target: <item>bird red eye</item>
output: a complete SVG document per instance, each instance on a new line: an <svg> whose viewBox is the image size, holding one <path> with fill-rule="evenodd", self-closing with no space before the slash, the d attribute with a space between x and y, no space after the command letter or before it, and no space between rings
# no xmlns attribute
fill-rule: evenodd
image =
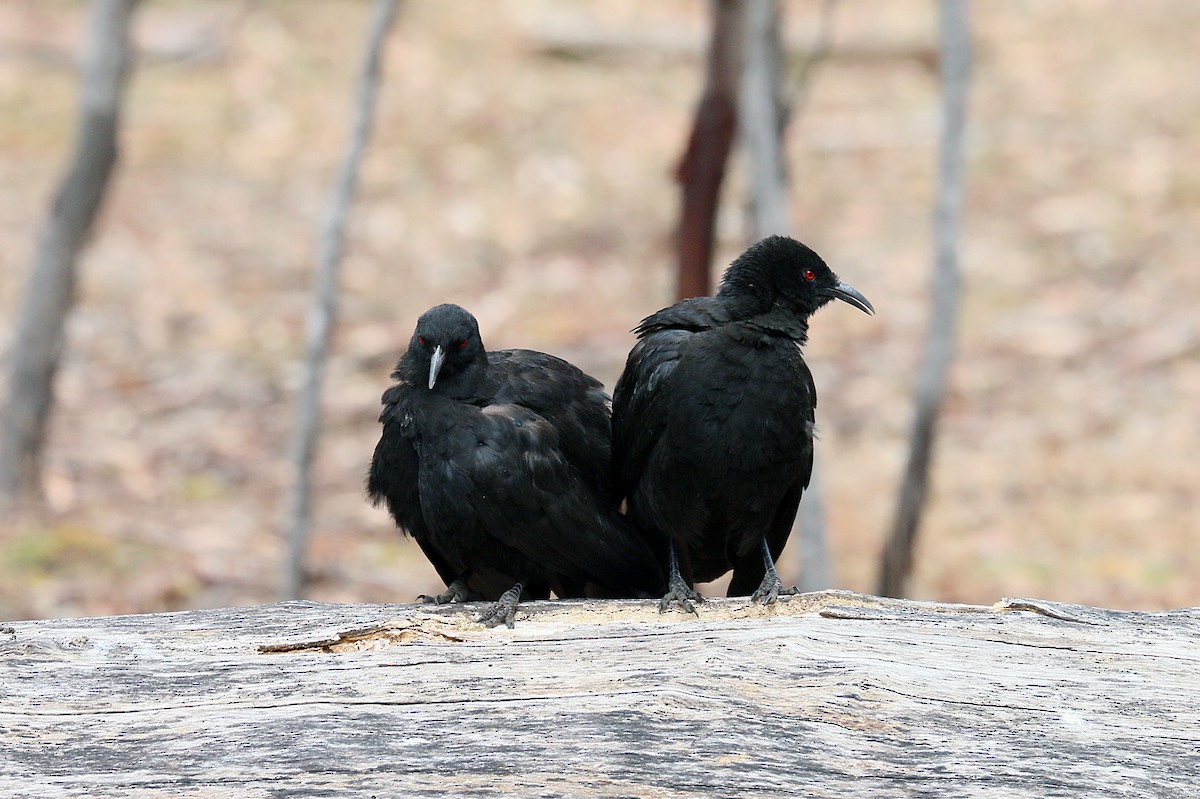
<svg viewBox="0 0 1200 799"><path fill-rule="evenodd" d="M803 274L804 278L809 281L813 281L815 279L816 275L815 271L811 270L806 270Z"/></svg>
<svg viewBox="0 0 1200 799"><path fill-rule="evenodd" d="M428 345L424 337L420 336L418 339L419 343L423 346L424 346Z"/></svg>
<svg viewBox="0 0 1200 799"><path fill-rule="evenodd" d="M467 345L467 341L465 340L461 340L463 341L460 341L458 346L460 350L465 349Z"/></svg>

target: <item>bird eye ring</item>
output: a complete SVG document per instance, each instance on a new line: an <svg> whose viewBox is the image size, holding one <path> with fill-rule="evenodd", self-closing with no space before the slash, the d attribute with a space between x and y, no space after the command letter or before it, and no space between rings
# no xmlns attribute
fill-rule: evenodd
<svg viewBox="0 0 1200 799"><path fill-rule="evenodd" d="M803 274L804 279L808 281L812 281L815 279L816 275L815 271L811 270L806 270Z"/></svg>
<svg viewBox="0 0 1200 799"><path fill-rule="evenodd" d="M461 350L466 348L467 344L467 340L464 339L459 342L458 347Z"/></svg>
<svg viewBox="0 0 1200 799"><path fill-rule="evenodd" d="M427 342L423 336L419 336L418 339L419 343L423 346L427 346Z"/></svg>

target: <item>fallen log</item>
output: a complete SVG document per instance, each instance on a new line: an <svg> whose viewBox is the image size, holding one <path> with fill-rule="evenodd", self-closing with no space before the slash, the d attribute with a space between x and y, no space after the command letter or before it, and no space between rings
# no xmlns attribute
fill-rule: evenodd
<svg viewBox="0 0 1200 799"><path fill-rule="evenodd" d="M1200 797L1200 609L1141 614L1034 600L1006 599L991 607L888 600L845 592L821 592L788 598L767 609L736 599L708 600L695 617L676 612L659 615L652 601L531 602L522 606L515 630L486 629L473 622L479 606L343 605L291 602L267 606L116 617L11 622L0 626L0 797L319 797L332 796L679 797Z"/></svg>

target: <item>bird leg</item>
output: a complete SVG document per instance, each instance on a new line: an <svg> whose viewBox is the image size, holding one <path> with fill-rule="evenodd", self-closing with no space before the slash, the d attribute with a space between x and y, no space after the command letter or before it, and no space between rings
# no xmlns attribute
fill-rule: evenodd
<svg viewBox="0 0 1200 799"><path fill-rule="evenodd" d="M423 594L418 596L418 601L424 603L431 603L437 605L448 604L456 602L460 603L480 599L479 595L469 591L465 578L459 578L451 582L444 593L434 596Z"/></svg>
<svg viewBox="0 0 1200 799"><path fill-rule="evenodd" d="M692 602L703 602L703 597L688 585L681 575L673 539L669 544L669 559L670 573L667 592L659 602L659 613L665 612L672 602L677 602L684 611L699 616Z"/></svg>
<svg viewBox="0 0 1200 799"><path fill-rule="evenodd" d="M511 588L503 593L493 607L488 610L475 621L485 624L489 627L496 627L502 623L512 630L514 626L515 615L524 587L524 580L518 582Z"/></svg>
<svg viewBox="0 0 1200 799"><path fill-rule="evenodd" d="M774 603L780 595L794 595L799 593L798 587L794 586L785 589L777 572L767 541L764 537L761 542L765 569L765 575L760 585L751 596L752 602L756 604L760 603L766 605Z"/></svg>

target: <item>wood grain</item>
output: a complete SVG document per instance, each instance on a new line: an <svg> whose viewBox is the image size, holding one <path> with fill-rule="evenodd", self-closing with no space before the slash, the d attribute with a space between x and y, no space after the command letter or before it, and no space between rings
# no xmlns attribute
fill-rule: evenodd
<svg viewBox="0 0 1200 799"><path fill-rule="evenodd" d="M473 623L476 607L329 605L295 602L259 607L103 618L11 622L0 629L0 797L175 797L472 796L605 797L1200 797L1200 609L1138 614L1031 600L1005 600L990 607L885 600L841 591L786 598L770 609L733 599L706 601L698 618L658 613L650 602L543 602L524 605L515 630L487 630Z"/></svg>

